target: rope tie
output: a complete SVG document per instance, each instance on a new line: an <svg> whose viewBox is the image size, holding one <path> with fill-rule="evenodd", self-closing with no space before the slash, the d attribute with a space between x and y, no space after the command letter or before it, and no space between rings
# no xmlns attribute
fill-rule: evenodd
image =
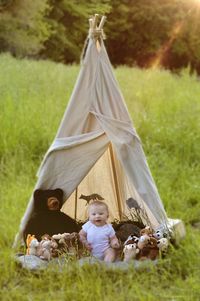
<svg viewBox="0 0 200 301"><path fill-rule="evenodd" d="M89 29L89 32L88 37L91 38L95 39L96 40L102 38L104 41L106 37L104 32L103 29Z"/></svg>

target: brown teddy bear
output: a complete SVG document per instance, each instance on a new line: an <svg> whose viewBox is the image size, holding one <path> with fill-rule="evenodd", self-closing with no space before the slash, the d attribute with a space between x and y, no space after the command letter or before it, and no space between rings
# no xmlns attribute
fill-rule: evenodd
<svg viewBox="0 0 200 301"><path fill-rule="evenodd" d="M145 241L145 243L141 249L140 247L140 251L137 257L137 259L142 260L148 259L153 260L157 259L159 255L159 249L157 245L157 240L153 237L149 237L149 239Z"/></svg>

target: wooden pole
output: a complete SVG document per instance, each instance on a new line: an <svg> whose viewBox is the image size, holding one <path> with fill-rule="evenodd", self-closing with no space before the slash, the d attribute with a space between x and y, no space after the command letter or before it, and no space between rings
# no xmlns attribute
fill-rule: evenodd
<svg viewBox="0 0 200 301"><path fill-rule="evenodd" d="M89 20L89 26L91 30L93 26L93 19L91 17Z"/></svg>
<svg viewBox="0 0 200 301"><path fill-rule="evenodd" d="M94 30L98 27L97 26L99 15L97 14L94 15L93 24L93 28Z"/></svg>
<svg viewBox="0 0 200 301"><path fill-rule="evenodd" d="M98 30L102 30L105 22L106 20L106 16L102 16L100 23L98 27Z"/></svg>
<svg viewBox="0 0 200 301"><path fill-rule="evenodd" d="M77 217L77 205L78 191L78 186L75 191L75 221Z"/></svg>
<svg viewBox="0 0 200 301"><path fill-rule="evenodd" d="M117 202L119 215L120 221L122 217L122 210L120 200L120 194L118 184L116 168L114 160L114 155L112 145L110 142L109 148L111 161L113 175L115 188L116 192Z"/></svg>

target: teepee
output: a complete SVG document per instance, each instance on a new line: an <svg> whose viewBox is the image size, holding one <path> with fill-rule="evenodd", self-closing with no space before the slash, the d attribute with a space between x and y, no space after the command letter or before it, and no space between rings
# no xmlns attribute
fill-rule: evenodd
<svg viewBox="0 0 200 301"><path fill-rule="evenodd" d="M104 36L103 29L105 19L104 15L97 27L98 14L89 20L90 28L86 47L81 69L68 105L55 138L45 156L38 173L38 179L35 188L48 189L62 188L64 192L64 204L61 210L79 221L86 221L86 201L80 198L80 194L87 195L97 193L103 197L109 208L110 214L110 221L116 220L131 219L136 212L140 214L145 224L149 224L154 229L161 224L167 224L168 220L161 200L147 163L140 139L133 125L118 84L113 74L112 68L103 41ZM33 199L32 196L22 219L17 240L22 237L23 230L33 211Z"/></svg>

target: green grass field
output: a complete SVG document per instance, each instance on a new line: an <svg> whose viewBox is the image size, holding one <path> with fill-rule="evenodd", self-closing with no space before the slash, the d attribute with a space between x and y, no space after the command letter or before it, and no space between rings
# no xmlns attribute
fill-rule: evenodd
<svg viewBox="0 0 200 301"><path fill-rule="evenodd" d="M162 199L169 217L182 219L186 225L187 235L178 248L171 248L170 252L167 257L159 262L157 266L151 268L147 271L136 271L131 268L127 271L109 270L95 266L78 267L74 262L63 269L49 267L46 271L35 273L24 270L16 266L13 256L12 244L20 222L36 181L36 173L43 156L54 138L75 82L79 70L79 66L66 66L45 61L16 60L8 55L0 55L0 62L0 188L1 215L0 232L0 300L5 301L11 300L18 301L52 301L56 300L77 301L113 301L133 301L137 300L150 301L183 301L200 301L200 116L200 80L194 75L190 77L189 70L184 70L179 76L163 70L142 70L135 68L119 67L114 71L120 85L135 126L141 138L148 161Z"/></svg>

